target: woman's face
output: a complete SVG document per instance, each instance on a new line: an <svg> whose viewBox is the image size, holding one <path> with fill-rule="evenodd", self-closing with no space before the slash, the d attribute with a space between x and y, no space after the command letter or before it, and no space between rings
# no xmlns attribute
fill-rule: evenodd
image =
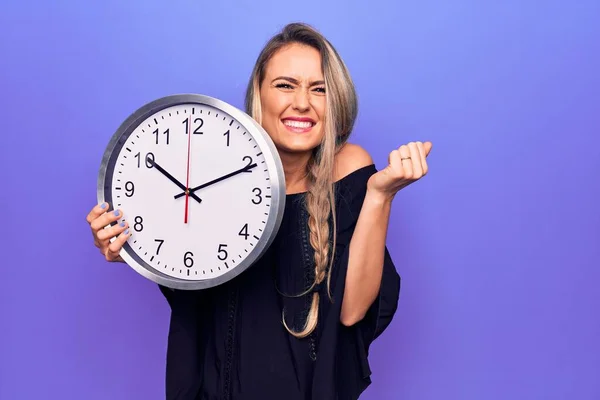
<svg viewBox="0 0 600 400"><path fill-rule="evenodd" d="M321 66L321 57L319 51L309 46L298 44L292 44L281 49L271 58L266 67L264 79L261 85L260 93L262 109L262 125L274 142L280 152L291 153L304 153L309 152L320 144L324 131L323 126L326 102L324 79Z"/></svg>

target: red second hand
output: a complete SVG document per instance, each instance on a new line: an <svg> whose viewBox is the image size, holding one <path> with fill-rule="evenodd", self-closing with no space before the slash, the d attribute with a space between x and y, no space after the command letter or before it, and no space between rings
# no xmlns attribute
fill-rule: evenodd
<svg viewBox="0 0 600 400"><path fill-rule="evenodd" d="M191 114L189 118L188 129L188 133L187 131L188 136L187 157L187 170L186 187L185 210L184 223L188 224L187 223L188 219L188 212L189 190L189 176L190 153L191 131Z"/></svg>

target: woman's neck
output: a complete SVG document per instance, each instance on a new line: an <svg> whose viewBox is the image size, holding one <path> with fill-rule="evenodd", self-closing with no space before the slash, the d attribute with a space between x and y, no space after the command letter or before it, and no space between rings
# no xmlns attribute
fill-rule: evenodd
<svg viewBox="0 0 600 400"><path fill-rule="evenodd" d="M280 155L282 161L286 183L286 193L290 194L307 191L307 165L310 159L311 155L310 153L304 154L289 154L285 153Z"/></svg>

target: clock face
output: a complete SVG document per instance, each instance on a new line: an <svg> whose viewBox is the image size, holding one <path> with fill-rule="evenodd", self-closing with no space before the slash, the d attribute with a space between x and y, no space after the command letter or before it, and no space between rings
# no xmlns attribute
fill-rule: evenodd
<svg viewBox="0 0 600 400"><path fill-rule="evenodd" d="M245 113L219 100L199 95L177 95L160 99L141 108L120 127L105 152L99 179L99 201L107 201L113 209L121 209L132 234L120 254L130 266L151 280L172 288L200 289L217 285L238 275L259 258L271 242L279 227L285 199L283 172L277 151L264 130Z"/></svg>

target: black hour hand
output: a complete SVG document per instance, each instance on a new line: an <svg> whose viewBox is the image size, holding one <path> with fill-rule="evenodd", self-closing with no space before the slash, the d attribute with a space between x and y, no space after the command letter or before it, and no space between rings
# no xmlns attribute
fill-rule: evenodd
<svg viewBox="0 0 600 400"><path fill-rule="evenodd" d="M151 157L147 157L146 161L154 167L165 176L174 183L181 189L185 192L181 195L185 195L188 190L183 184L176 179L168 172L162 167L154 161ZM190 190L190 197L191 197L199 203L203 201L193 193Z"/></svg>

